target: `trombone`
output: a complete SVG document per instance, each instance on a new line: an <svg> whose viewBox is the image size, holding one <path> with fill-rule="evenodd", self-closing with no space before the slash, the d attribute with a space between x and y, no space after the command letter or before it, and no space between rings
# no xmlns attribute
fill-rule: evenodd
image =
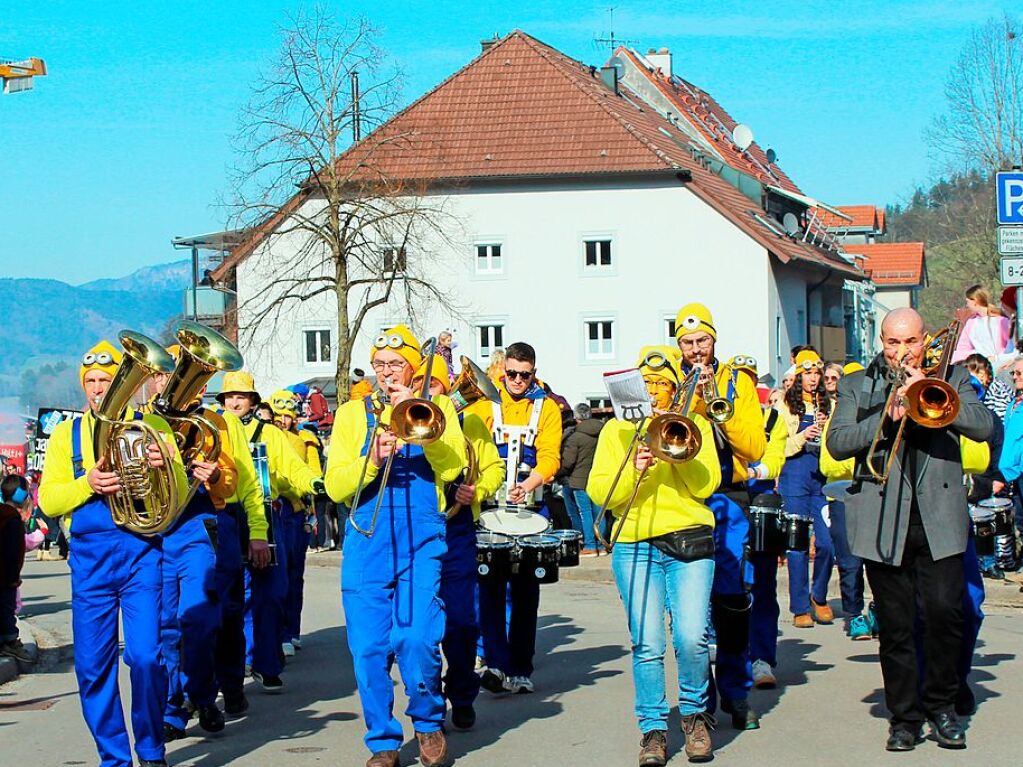
<svg viewBox="0 0 1023 767"><path fill-rule="evenodd" d="M908 353L899 360L899 367L893 375L892 387L881 414L881 418L865 458L866 467L874 479L883 486L887 482L905 431L907 418L926 428L943 428L954 421L959 412L960 400L957 392L946 380L951 363L951 359L961 330L961 321L954 320L948 326L937 333L927 342L921 367L926 377L913 383L907 389L902 403L906 408L906 417L902 418L888 449L888 456L882 467L877 466L878 447L889 424L891 408L900 400L898 392L905 384L908 375L904 367Z"/></svg>
<svg viewBox="0 0 1023 767"><path fill-rule="evenodd" d="M367 445L367 450L361 469L359 481L349 512L349 520L355 530L369 539L373 535L397 450L397 445L387 457L380 479L375 505L368 528L360 528L355 518L361 496L366 486L366 476L374 445L379 435L384 431L390 431L398 440L421 446L437 441L443 433L446 425L445 416L438 406L431 401L429 391L437 340L434 336L428 340L421 351L428 360L420 396L407 399L393 407L389 424L383 425L381 416L389 398L385 391L379 392L379 403L374 406L375 424Z"/></svg>
<svg viewBox="0 0 1023 767"><path fill-rule="evenodd" d="M679 383L668 410L651 419L644 435L643 428L647 421L646 415L637 424L632 439L620 464L595 521L594 530L597 540L610 552L614 547L649 469L649 464L635 480L633 488L620 516L614 526L609 540L605 539L602 532L605 517L609 511L610 501L638 443L642 440L657 459L675 464L689 461L697 455L702 446L702 437L698 426L688 417L699 381L699 370L694 370ZM654 353L647 356L643 366L656 370L666 368L671 369L667 360L660 354Z"/></svg>

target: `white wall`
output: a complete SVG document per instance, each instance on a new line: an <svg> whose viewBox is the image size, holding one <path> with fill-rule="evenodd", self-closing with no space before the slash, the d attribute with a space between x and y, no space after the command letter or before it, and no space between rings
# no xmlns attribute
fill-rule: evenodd
<svg viewBox="0 0 1023 767"><path fill-rule="evenodd" d="M805 312L805 280L793 266L772 265L765 250L674 180L647 180L599 185L528 185L475 187L439 199L456 224L447 232L447 241L429 245L429 269L459 308L449 312L438 306L420 307L423 318L416 329L424 337L444 327L454 327L459 352L477 357L475 323L486 320L505 324L504 346L521 339L537 347L540 376L571 401L603 394L602 373L633 365L641 345L664 342L664 320L689 301L705 302L714 314L719 337L718 356L725 359L736 353L752 354L764 363L774 358L774 316L783 315L781 343L785 360L793 338L796 304ZM283 249L279 242L271 253L263 247L238 268L240 344L262 392L334 371L333 364L311 365L304 363L303 329L334 326L336 313L330 297L293 305L274 333L263 327L248 341L245 327L253 316L244 306L258 292L269 290ZM584 320L604 317L615 320L615 350L609 359L587 360L584 351ZM408 311L398 302L370 313L359 341L353 365L368 368L368 346L383 325L407 319ZM583 265L583 237L600 235L611 237L613 266L604 273L588 272ZM500 276L475 275L475 242L501 242L504 269ZM423 256L411 251L410 260Z"/></svg>

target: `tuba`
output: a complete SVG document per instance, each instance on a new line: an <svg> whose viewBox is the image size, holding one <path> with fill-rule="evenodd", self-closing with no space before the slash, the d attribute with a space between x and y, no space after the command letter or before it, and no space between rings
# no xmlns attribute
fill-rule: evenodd
<svg viewBox="0 0 1023 767"><path fill-rule="evenodd" d="M460 413L468 407L481 399L486 399L500 404L500 393L485 372L466 356L460 356L462 370L453 383L449 396L455 408L456 412ZM463 475L465 483L474 484L478 481L478 458L470 440L466 436L465 441L467 467ZM451 519L461 511L463 505L456 502L450 506L446 513L447 518Z"/></svg>
<svg viewBox="0 0 1023 767"><path fill-rule="evenodd" d="M194 461L215 462L221 453L220 431L217 425L203 414L189 412L211 377L218 372L228 372L240 369L243 363L242 356L233 344L217 332L196 322L183 320L174 327L180 350L176 367L165 383L162 391L153 404L154 411L166 420L174 432L183 463L187 466ZM191 500L202 482L192 479L187 496L179 502L183 509Z"/></svg>
<svg viewBox="0 0 1023 767"><path fill-rule="evenodd" d="M159 534L171 526L180 512L171 453L159 432L142 420L118 420L134 394L151 375L171 372L174 367L173 358L155 341L139 333L123 330L118 336L125 353L112 382L95 414L97 422L93 437L97 459L106 458L110 470L118 475L122 488L118 493L106 497L114 523L134 533L149 536ZM164 466L156 470L148 465L147 450L154 444L163 456Z"/></svg>

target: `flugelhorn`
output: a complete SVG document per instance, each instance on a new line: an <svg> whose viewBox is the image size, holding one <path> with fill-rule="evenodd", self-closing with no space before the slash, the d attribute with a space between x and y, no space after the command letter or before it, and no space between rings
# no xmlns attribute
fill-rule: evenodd
<svg viewBox="0 0 1023 767"><path fill-rule="evenodd" d="M171 453L159 432L143 420L119 420L132 397L149 377L158 373L170 373L174 368L174 360L157 342L141 334L122 330L118 338L124 350L124 356L106 393L95 414L97 423L92 437L97 459L106 458L109 469L118 475L122 487L116 494L105 496L115 524L135 533L150 536L163 532L172 525L180 513ZM155 469L149 465L148 450L154 445L163 457L163 468Z"/></svg>

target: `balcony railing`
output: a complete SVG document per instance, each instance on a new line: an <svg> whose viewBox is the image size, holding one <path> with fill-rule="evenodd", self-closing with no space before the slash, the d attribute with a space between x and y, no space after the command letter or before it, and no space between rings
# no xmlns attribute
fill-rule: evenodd
<svg viewBox="0 0 1023 767"><path fill-rule="evenodd" d="M211 322L223 321L225 314L233 307L234 297L231 293L209 286L198 286L194 288L187 288L184 292L184 316L188 318L194 317L199 320L205 320Z"/></svg>

